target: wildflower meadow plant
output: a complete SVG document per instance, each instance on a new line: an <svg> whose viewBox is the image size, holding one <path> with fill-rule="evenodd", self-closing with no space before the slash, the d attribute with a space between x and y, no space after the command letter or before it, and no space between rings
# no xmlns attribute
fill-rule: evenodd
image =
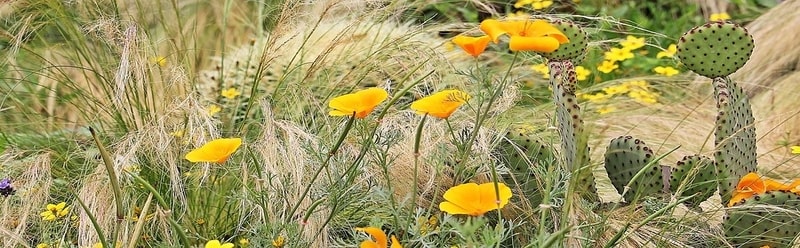
<svg viewBox="0 0 800 248"><path fill-rule="evenodd" d="M503 183L496 183L490 182L481 184L472 183L468 183L455 186L449 189L445 192L443 197L445 201L438 204L441 211L454 215L483 216L486 212L504 207L512 196L512 192L510 188Z"/></svg>
<svg viewBox="0 0 800 248"><path fill-rule="evenodd" d="M216 139L211 141L196 149L191 151L185 155L185 159L191 162L208 162L221 164L226 162L232 154L238 150L242 143L241 138L224 138L222 139Z"/></svg>

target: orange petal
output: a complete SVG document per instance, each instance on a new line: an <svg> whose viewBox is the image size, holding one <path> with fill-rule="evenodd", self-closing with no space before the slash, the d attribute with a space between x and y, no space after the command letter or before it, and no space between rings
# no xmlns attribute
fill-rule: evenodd
<svg viewBox="0 0 800 248"><path fill-rule="evenodd" d="M482 205L487 208L491 208L491 210L504 207L509 201L512 195L511 189L503 183L498 183L497 192L495 190L495 186L493 182L490 182L479 185L480 194L487 197L482 197ZM499 201L496 194L496 193L499 193Z"/></svg>
<svg viewBox="0 0 800 248"><path fill-rule="evenodd" d="M447 201L440 203L439 207L441 211L447 212L452 215L461 214L466 214L475 216L479 216L486 212L478 208L480 204L481 198L479 188L476 183L465 183L452 187L445 192L443 198Z"/></svg>
<svg viewBox="0 0 800 248"><path fill-rule="evenodd" d="M766 187L765 183L758 174L751 172L741 178L736 188L737 192L746 192L750 191L759 194L766 193Z"/></svg>
<svg viewBox="0 0 800 248"><path fill-rule="evenodd" d="M487 35L482 36L478 37L470 37L462 35L458 35L452 39L452 42L459 46L466 52L474 57L476 57L486 50L486 48L491 40L491 38Z"/></svg>
<svg viewBox="0 0 800 248"><path fill-rule="evenodd" d="M502 22L498 20L494 19L487 19L482 21L479 26L481 30L489 36L494 43L498 43L499 37L509 32L506 29L506 25Z"/></svg>
<svg viewBox="0 0 800 248"><path fill-rule="evenodd" d="M525 51L548 52L552 52L556 50L559 46L559 41L552 37L533 37L515 36L511 36L509 43L509 47L511 51Z"/></svg>
<svg viewBox="0 0 800 248"><path fill-rule="evenodd" d="M470 98L468 94L459 90L443 90L432 95L425 97L413 102L410 107L413 110L417 111L418 114L426 114L444 119L449 117L454 112Z"/></svg>
<svg viewBox="0 0 800 248"><path fill-rule="evenodd" d="M383 231L379 228L373 227L367 227L363 228L356 228L356 230L365 232L374 238L375 240L374 242L369 240L361 242L360 248L384 248L388 246L388 241L386 236Z"/></svg>
<svg viewBox="0 0 800 248"><path fill-rule="evenodd" d="M755 195L755 193L751 192L742 192L740 193L734 193L734 194L731 198L728 204L728 207L730 207L739 202L745 199L747 199Z"/></svg>
<svg viewBox="0 0 800 248"><path fill-rule="evenodd" d="M397 239L393 234L391 237L392 243L390 248L403 248L399 241Z"/></svg>
<svg viewBox="0 0 800 248"><path fill-rule="evenodd" d="M764 179L765 189L765 191L784 190L789 190L792 188L791 186L772 179L766 178L768 179Z"/></svg>
<svg viewBox="0 0 800 248"><path fill-rule="evenodd" d="M374 109L378 105L388 97L388 93L382 88L373 87L353 93L344 95L331 99L328 106L332 109L328 114L332 116L349 116L355 114L355 118L363 118L370 114Z"/></svg>
<svg viewBox="0 0 800 248"><path fill-rule="evenodd" d="M239 148L242 143L241 138L224 138L222 139L217 139L209 142L200 147L191 151L185 155L185 158L191 162L206 162L223 163Z"/></svg>
<svg viewBox="0 0 800 248"><path fill-rule="evenodd" d="M560 43L558 44L568 43L569 39L557 28L546 21L542 20L537 20L533 21L529 21L525 23L523 33L522 31L521 36L530 37L551 37L556 39Z"/></svg>

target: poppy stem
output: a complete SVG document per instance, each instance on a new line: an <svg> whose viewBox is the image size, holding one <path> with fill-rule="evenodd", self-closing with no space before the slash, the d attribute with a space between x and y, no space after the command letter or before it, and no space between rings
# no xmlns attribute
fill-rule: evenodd
<svg viewBox="0 0 800 248"><path fill-rule="evenodd" d="M299 198L297 203L293 206L291 210L286 216L286 222L290 222L289 218L292 218L303 201L310 191L313 184L321 173L321 172L327 168L329 163L332 158L337 152L347 135L351 129L356 118L354 112L348 120L345 126L343 131L334 145L327 154L326 158L320 166L315 172L308 184L305 188L302 194Z"/></svg>
<svg viewBox="0 0 800 248"><path fill-rule="evenodd" d="M418 183L418 169L419 165L418 162L421 139L424 124L428 116L427 112L422 118L418 126L417 126L414 145L414 168L413 173L412 196L412 206L413 206L412 210L416 212L417 205Z"/></svg>

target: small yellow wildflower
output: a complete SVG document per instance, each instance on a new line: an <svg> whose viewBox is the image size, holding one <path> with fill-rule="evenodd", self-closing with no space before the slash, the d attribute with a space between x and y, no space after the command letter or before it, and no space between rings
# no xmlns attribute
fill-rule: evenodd
<svg viewBox="0 0 800 248"><path fill-rule="evenodd" d="M218 240L211 240L207 242L204 247L207 248L233 248L235 244L231 243L222 243Z"/></svg>
<svg viewBox="0 0 800 248"><path fill-rule="evenodd" d="M614 61L604 60L597 68L599 71L604 73L607 74L612 72L619 67Z"/></svg>
<svg viewBox="0 0 800 248"><path fill-rule="evenodd" d="M541 64L538 64L531 66L531 69L543 75L541 76L546 79L549 78L549 69L548 65L544 63L539 63Z"/></svg>
<svg viewBox="0 0 800 248"><path fill-rule="evenodd" d="M46 211L42 212L40 215L44 221L53 221L59 218L63 217L67 215L69 211L69 208L67 207L65 202L60 202L62 203L54 204L48 204L46 207Z"/></svg>
<svg viewBox="0 0 800 248"><path fill-rule="evenodd" d="M552 5L554 1L548 0L517 0L517 1L514 5L515 8L521 8L525 6L526 5L531 5L531 6L534 10L538 10L546 8Z"/></svg>
<svg viewBox="0 0 800 248"><path fill-rule="evenodd" d="M672 67L668 66L658 66L653 69L657 74L663 75L669 77L680 73L679 71Z"/></svg>
<svg viewBox="0 0 800 248"><path fill-rule="evenodd" d="M603 88L603 90L607 95L611 96L619 94L625 94L629 92L631 90L629 85L627 84L622 84L618 85L610 86Z"/></svg>
<svg viewBox="0 0 800 248"><path fill-rule="evenodd" d="M604 53L604 58L605 60L614 62L619 61L623 61L634 57L634 55L631 51L631 50L624 48L611 48L610 50Z"/></svg>
<svg viewBox="0 0 800 248"><path fill-rule="evenodd" d="M154 63L161 67L163 67L165 66L167 62L166 57L162 56L157 56L153 58L152 61Z"/></svg>
<svg viewBox="0 0 800 248"><path fill-rule="evenodd" d="M729 14L725 12L720 12L722 13L714 13L710 15L709 20L712 21L722 21L731 19L731 17Z"/></svg>
<svg viewBox="0 0 800 248"><path fill-rule="evenodd" d="M583 81L587 79L590 74L591 76L591 71L587 69L582 66L577 66L574 68L576 73L576 77L578 81Z"/></svg>
<svg viewBox="0 0 800 248"><path fill-rule="evenodd" d="M597 113L601 115L607 114L615 111L616 109L615 107L611 106L605 106L598 109L597 108Z"/></svg>
<svg viewBox="0 0 800 248"><path fill-rule="evenodd" d="M507 19L512 20L526 20L531 18L531 15L523 11L518 11L515 13L510 13L507 15Z"/></svg>
<svg viewBox="0 0 800 248"><path fill-rule="evenodd" d="M645 39L644 37L638 38L634 36L630 35L628 35L625 40L620 42L620 44L623 48L624 49L631 51L642 47L645 45Z"/></svg>
<svg viewBox="0 0 800 248"><path fill-rule="evenodd" d="M218 113L222 110L219 106L215 105L211 105L207 107L207 113L211 116L213 116Z"/></svg>
<svg viewBox="0 0 800 248"><path fill-rule="evenodd" d="M233 99L242 94L235 88L230 88L226 90L222 90L221 95L224 97L228 99Z"/></svg>
<svg viewBox="0 0 800 248"><path fill-rule="evenodd" d="M249 240L245 238L241 238L238 242L240 246L245 247L249 246Z"/></svg>
<svg viewBox="0 0 800 248"><path fill-rule="evenodd" d="M647 81L643 80L638 80L634 81L628 81L622 84L623 85L630 88L637 88L643 90L648 90L649 88L649 84Z"/></svg>
<svg viewBox="0 0 800 248"><path fill-rule="evenodd" d="M39 243L41 244L37 244L36 248L49 248L49 245L45 243Z"/></svg>
<svg viewBox="0 0 800 248"><path fill-rule="evenodd" d="M601 92L594 94L587 94L580 96L584 99L590 102L596 103L600 103L604 102L612 97L614 95L608 94Z"/></svg>
<svg viewBox="0 0 800 248"><path fill-rule="evenodd" d="M283 236L277 236L272 242L272 246L275 248L280 248L284 246L285 244L285 240Z"/></svg>
<svg viewBox="0 0 800 248"><path fill-rule="evenodd" d="M800 154L800 146L793 146L789 147L791 148L791 153L794 154Z"/></svg>
<svg viewBox="0 0 800 248"><path fill-rule="evenodd" d="M183 137L184 133L184 131L182 130L177 130L175 131L169 133L169 134L174 137L179 138Z"/></svg>
<svg viewBox="0 0 800 248"><path fill-rule="evenodd" d="M658 52L656 57L659 58L668 57L672 57L676 54L677 50L677 48L676 44L670 44L667 49L663 51Z"/></svg>
<svg viewBox="0 0 800 248"><path fill-rule="evenodd" d="M657 97L658 95L649 91L644 90L640 90L636 89L638 90L633 90L628 93L628 96L633 99L637 102L648 105L657 103Z"/></svg>

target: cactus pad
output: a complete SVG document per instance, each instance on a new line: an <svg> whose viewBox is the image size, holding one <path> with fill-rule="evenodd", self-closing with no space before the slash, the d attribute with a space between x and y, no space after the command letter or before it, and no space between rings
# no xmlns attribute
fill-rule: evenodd
<svg viewBox="0 0 800 248"><path fill-rule="evenodd" d="M748 173L756 171L756 135L752 110L746 95L741 88L728 78L715 78L713 81L718 110L716 122L715 139L716 151L714 155L719 183L719 191L723 204L729 201L731 192L742 177Z"/></svg>
<svg viewBox="0 0 800 248"><path fill-rule="evenodd" d="M734 247L791 247L793 241L800 231L800 221L796 220L800 213L800 195L791 192L777 191L770 191L763 194L759 194L735 204L727 213L723 221L724 234Z"/></svg>
<svg viewBox="0 0 800 248"><path fill-rule="evenodd" d="M679 197L677 198L681 198L699 193L696 197L683 202L688 206L693 207L698 207L700 203L706 200L717 190L716 175L714 171L714 167L713 160L707 157L698 155L686 156L681 160L677 162L677 166L672 168L670 183L670 190L675 193L682 183L687 183Z"/></svg>
<svg viewBox="0 0 800 248"><path fill-rule="evenodd" d="M655 194L664 191L664 185L661 168L658 163L652 162L655 158L651 149L642 141L629 136L622 136L612 140L607 149L605 155L605 167L608 173L610 180L617 191L622 194L625 201L630 203L638 197ZM642 168L645 170L641 176L631 184L631 187L626 194L624 188Z"/></svg>
<svg viewBox="0 0 800 248"><path fill-rule="evenodd" d="M577 182L576 192L589 196L595 199L600 199L597 195L594 179L589 162L589 149L584 131L584 125L580 113L581 113L575 92L576 75L573 63L567 59L563 61L549 61L548 64L550 71L550 81L554 96L554 101L556 105L556 118L558 122L558 128L561 139L561 146L564 160L562 161L565 168L572 173L573 182Z"/></svg>
<svg viewBox="0 0 800 248"><path fill-rule="evenodd" d="M574 63L580 62L585 56L588 43L588 40L586 32L576 24L570 21L564 20L557 20L550 23L557 28L569 39L569 43L563 44L557 49L555 51L548 53L539 53L544 57L550 60L557 61L570 60Z"/></svg>
<svg viewBox="0 0 800 248"><path fill-rule="evenodd" d="M728 76L740 68L748 61L754 47L754 41L752 36L748 33L746 29L734 23L718 22L712 22L694 28L685 33L680 39L677 45L677 56L687 68L698 74L711 78Z"/></svg>
<svg viewBox="0 0 800 248"><path fill-rule="evenodd" d="M516 129L506 133L505 137L501 140L496 149L497 153L498 159L505 164L512 174L504 179L510 185L517 185L511 189L519 189L521 194L527 198L533 207L538 206L541 202L542 198L541 191L544 187L545 182L536 176L540 172L544 170L545 165L553 164L555 159L552 147L541 142L528 132L521 129ZM542 169L538 171L537 167Z"/></svg>

